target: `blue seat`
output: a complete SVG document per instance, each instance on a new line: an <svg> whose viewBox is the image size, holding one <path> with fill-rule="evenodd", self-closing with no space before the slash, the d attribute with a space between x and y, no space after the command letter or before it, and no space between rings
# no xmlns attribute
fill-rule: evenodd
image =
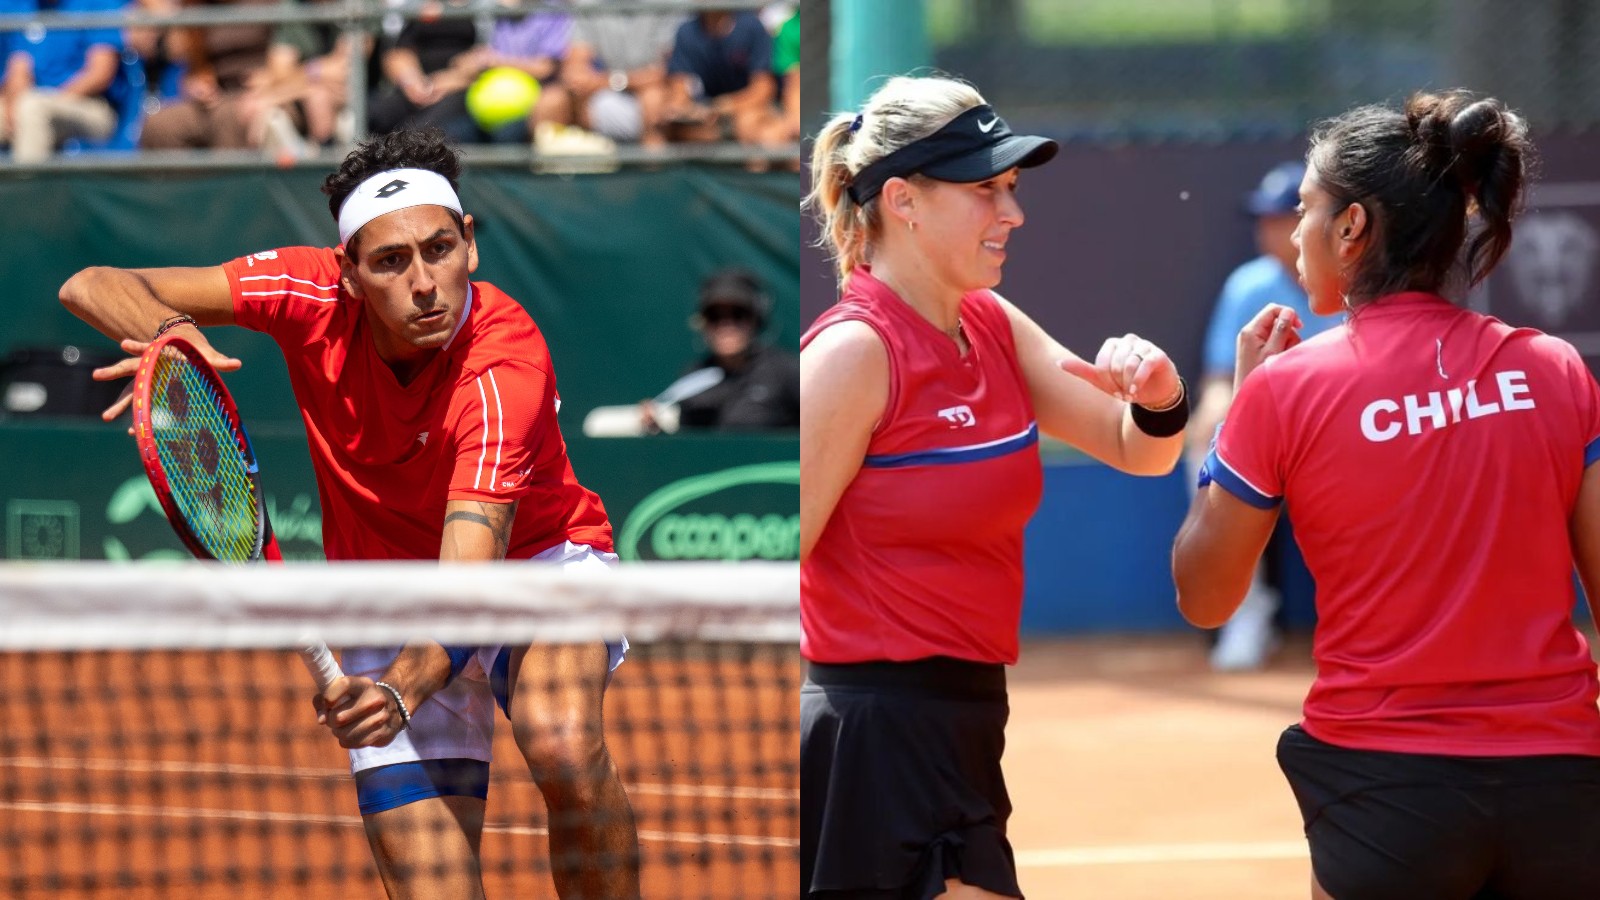
<svg viewBox="0 0 1600 900"><path fill-rule="evenodd" d="M85 152L134 152L137 148L145 112L144 103L148 92L143 61L134 50L125 48L121 54L120 65L106 96L117 117L115 129L108 138L98 141L80 138L68 138L60 152L64 155L74 155Z"/></svg>

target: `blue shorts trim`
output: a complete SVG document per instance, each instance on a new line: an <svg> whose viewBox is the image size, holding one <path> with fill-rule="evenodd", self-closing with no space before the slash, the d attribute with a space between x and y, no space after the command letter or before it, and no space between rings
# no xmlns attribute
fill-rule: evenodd
<svg viewBox="0 0 1600 900"><path fill-rule="evenodd" d="M463 796L487 799L490 763L472 759L450 758L398 763L368 769L355 773L359 810L362 815L369 815L397 808L420 800L445 796Z"/></svg>
<svg viewBox="0 0 1600 900"><path fill-rule="evenodd" d="M503 713L509 718L509 697L510 691L509 676L509 658L511 654L511 648L503 648L497 653L489 674L489 682L492 695Z"/></svg>
<svg viewBox="0 0 1600 900"><path fill-rule="evenodd" d="M449 678L446 683L455 679L476 653L479 648L472 646L443 646L451 664Z"/></svg>

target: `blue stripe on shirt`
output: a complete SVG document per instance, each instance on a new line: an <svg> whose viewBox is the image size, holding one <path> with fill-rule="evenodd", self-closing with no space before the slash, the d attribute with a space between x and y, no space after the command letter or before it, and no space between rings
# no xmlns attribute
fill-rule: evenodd
<svg viewBox="0 0 1600 900"><path fill-rule="evenodd" d="M887 455L868 455L864 461L864 466L878 468L904 467L922 465L948 465L986 460L1021 451L1038 443L1038 428L1036 422L1030 424L1026 430L1013 436L979 444Z"/></svg>
<svg viewBox="0 0 1600 900"><path fill-rule="evenodd" d="M1600 437L1598 437L1589 442L1585 449L1584 458L1584 468L1600 460Z"/></svg>
<svg viewBox="0 0 1600 900"><path fill-rule="evenodd" d="M1223 488L1246 504L1262 510L1270 510L1278 506L1281 501L1281 497L1271 497L1257 490L1223 462L1214 448L1206 461L1214 483Z"/></svg>

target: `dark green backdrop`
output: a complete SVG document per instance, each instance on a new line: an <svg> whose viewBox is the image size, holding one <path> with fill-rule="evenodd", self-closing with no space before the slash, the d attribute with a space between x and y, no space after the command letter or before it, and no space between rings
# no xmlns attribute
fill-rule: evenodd
<svg viewBox="0 0 1600 900"><path fill-rule="evenodd" d="M579 479L602 495L613 522L621 552L629 559L796 559L798 554L798 443L794 436L683 435L630 439L568 439ZM13 422L0 425L0 502L5 514L2 559L182 559L186 553L164 519L124 428L87 422L40 421L24 424ZM253 428L251 440L263 467L263 482L272 519L286 559L321 558L319 504L303 434L297 425Z"/></svg>
<svg viewBox="0 0 1600 900"><path fill-rule="evenodd" d="M718 167L674 167L665 169L562 177L504 168L469 169L461 182L463 206L477 219L481 265L475 278L493 283L524 303L548 338L564 403L575 423L593 406L639 400L666 387L701 346L687 324L700 278L722 265L749 265L766 280L777 310L768 335L792 346L798 341L799 181L795 173L753 173ZM241 173L81 174L64 171L24 178L0 176L0 264L8 290L0 353L15 346L72 344L114 352L114 346L59 306L57 288L78 268L96 264L129 267L212 265L252 252L291 244L332 245L338 236L320 188L323 171L292 169ZM213 341L246 361L246 368L228 381L251 421L299 421L276 350L268 338L229 328Z"/></svg>
<svg viewBox="0 0 1600 900"><path fill-rule="evenodd" d="M721 265L748 265L766 280L776 309L767 337L793 348L798 339L799 176L711 167L674 167L597 175L545 176L508 168L478 168L462 178L462 204L477 219L481 264L477 275L521 300L545 333L555 362L563 404L561 418L579 478L603 495L627 554L635 558L796 558L799 448L794 433L773 436L681 435L634 439L584 439L578 427L590 407L635 401L663 389L702 348L687 323L700 279ZM337 240L317 171L290 169L254 172L129 174L57 172L29 177L0 176L0 271L8 288L0 349L73 344L98 352L116 353L111 343L59 306L58 286L80 267L99 264L132 267L216 264L247 253L292 244L329 245ZM122 424L15 417L0 421L0 491L7 558L141 558L177 553L181 548L157 513ZM233 328L212 331L217 347L246 361L228 380L251 426L286 556L320 555L318 508L300 421L277 348L268 338Z"/></svg>

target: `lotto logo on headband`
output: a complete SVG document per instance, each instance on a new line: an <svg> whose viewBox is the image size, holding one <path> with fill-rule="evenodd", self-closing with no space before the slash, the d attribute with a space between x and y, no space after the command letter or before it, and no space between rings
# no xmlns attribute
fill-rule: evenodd
<svg viewBox="0 0 1600 900"><path fill-rule="evenodd" d="M426 205L440 205L462 216L462 208L458 196L445 177L430 170L407 168L378 173L365 180L345 199L338 216L340 242L345 245L367 223L380 216L405 208Z"/></svg>

